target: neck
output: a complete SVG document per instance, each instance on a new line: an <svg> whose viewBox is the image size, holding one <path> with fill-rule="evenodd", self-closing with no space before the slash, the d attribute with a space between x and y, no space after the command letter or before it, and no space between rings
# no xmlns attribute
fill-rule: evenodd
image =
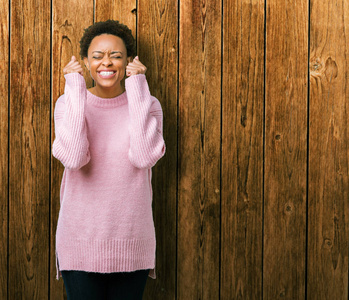
<svg viewBox="0 0 349 300"><path fill-rule="evenodd" d="M124 92L124 89L121 84L119 86L111 88L103 88L97 85L89 89L90 92L96 96L102 98L114 98L120 95Z"/></svg>

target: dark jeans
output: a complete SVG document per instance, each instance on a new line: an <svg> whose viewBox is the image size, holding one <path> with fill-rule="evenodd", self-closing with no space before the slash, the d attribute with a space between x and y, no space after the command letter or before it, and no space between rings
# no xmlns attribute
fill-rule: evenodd
<svg viewBox="0 0 349 300"><path fill-rule="evenodd" d="M139 270L134 272L112 273L93 273L81 271L61 271L67 294L68 300L100 300L104 299L113 300L119 299L126 300L141 300L148 275L150 270Z"/></svg>

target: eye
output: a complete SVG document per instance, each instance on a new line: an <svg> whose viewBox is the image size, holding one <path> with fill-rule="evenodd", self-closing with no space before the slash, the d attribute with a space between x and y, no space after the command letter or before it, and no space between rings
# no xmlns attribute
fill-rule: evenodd
<svg viewBox="0 0 349 300"><path fill-rule="evenodd" d="M110 58L117 59L121 59L123 57L119 56L113 56Z"/></svg>
<svg viewBox="0 0 349 300"><path fill-rule="evenodd" d="M102 57L97 56L93 56L93 59L102 59Z"/></svg>

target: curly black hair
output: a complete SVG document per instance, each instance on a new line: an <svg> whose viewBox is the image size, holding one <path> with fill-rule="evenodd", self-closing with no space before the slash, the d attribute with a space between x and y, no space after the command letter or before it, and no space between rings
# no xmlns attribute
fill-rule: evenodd
<svg viewBox="0 0 349 300"><path fill-rule="evenodd" d="M127 57L136 57L136 43L131 31L127 26L123 24L116 20L106 20L108 21L97 22L85 29L84 28L84 33L80 41L80 53L81 59L88 56L88 49L94 37L104 34L111 34L116 36L120 38L124 41L126 47L127 53Z"/></svg>

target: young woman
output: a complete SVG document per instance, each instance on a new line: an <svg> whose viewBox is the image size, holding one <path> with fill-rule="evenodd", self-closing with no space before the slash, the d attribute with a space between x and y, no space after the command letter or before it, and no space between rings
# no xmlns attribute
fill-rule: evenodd
<svg viewBox="0 0 349 300"><path fill-rule="evenodd" d="M159 101L150 94L145 74L146 68L135 54L135 42L130 30L124 25L116 21L109 20L104 22L99 22L87 28L80 42L80 54L96 85L87 90L82 67L74 56L63 70L66 82L64 94L57 100L54 113L55 125L55 138L52 148L52 153L65 167L61 184L60 207L56 236L56 249L57 279L62 275L69 299L141 299L148 275L155 279L155 234L152 209L151 169L166 151L162 133L163 114ZM127 76L124 89L121 81Z"/></svg>

